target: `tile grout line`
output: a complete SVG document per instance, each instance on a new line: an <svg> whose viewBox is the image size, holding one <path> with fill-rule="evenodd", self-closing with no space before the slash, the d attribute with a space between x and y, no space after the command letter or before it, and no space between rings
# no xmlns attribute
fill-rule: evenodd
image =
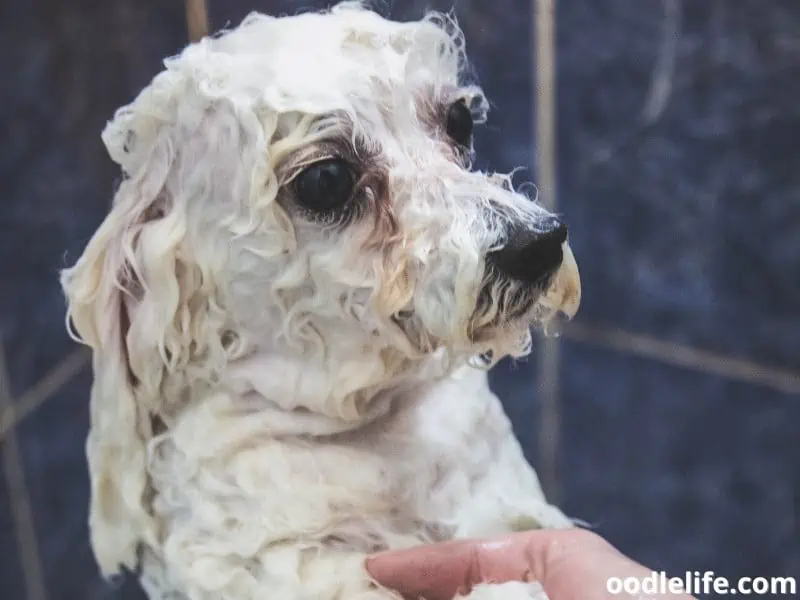
<svg viewBox="0 0 800 600"><path fill-rule="evenodd" d="M33 514L26 482L21 452L15 431L9 430L0 449L4 476L7 484L10 504L22 566L27 600L47 600L47 595ZM0 407L4 411L13 411L14 403L10 394L10 385L3 344L0 340Z"/></svg>
<svg viewBox="0 0 800 600"><path fill-rule="evenodd" d="M800 395L800 373L756 363L749 360L716 353L646 335L631 333L614 327L573 322L565 327L563 333L564 338L571 341L610 349L644 358L660 363L701 373L768 388L787 394Z"/></svg>
<svg viewBox="0 0 800 600"><path fill-rule="evenodd" d="M189 42L193 43L208 35L210 27L207 5L206 0L185 0L185 9Z"/></svg>
<svg viewBox="0 0 800 600"><path fill-rule="evenodd" d="M81 347L71 352L57 365L32 387L24 393L11 405L0 407L0 442L19 423L39 408L45 401L56 393L89 364L90 353Z"/></svg>
<svg viewBox="0 0 800 600"><path fill-rule="evenodd" d="M535 57L533 79L536 83L534 124L535 146L538 156L536 163L537 186L544 192L539 199L550 212L557 212L556 102L555 27L556 0L534 0L533 12L535 29L534 46ZM540 419L538 438L539 473L544 491L551 502L557 502L559 490L558 473L558 456L560 448L560 391L559 387L560 367L560 342L557 338L540 336L537 352L537 367Z"/></svg>

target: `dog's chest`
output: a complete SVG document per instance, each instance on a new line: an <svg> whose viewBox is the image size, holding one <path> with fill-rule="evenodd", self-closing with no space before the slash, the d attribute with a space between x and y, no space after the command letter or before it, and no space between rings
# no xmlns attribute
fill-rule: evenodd
<svg viewBox="0 0 800 600"><path fill-rule="evenodd" d="M302 440L264 436L251 418L224 418L218 411L199 411L182 419L155 454L150 473L156 493L154 508L169 530L214 531L217 538L233 539L245 530L263 540L304 539L364 551L450 537L463 526L464 516L487 489L509 489L527 477L529 468L515 459L513 470L525 469L509 478L508 448L517 448L509 423L497 398L489 390L485 373L468 370L417 395L398 399L390 414L362 428L335 436Z"/></svg>
<svg viewBox="0 0 800 600"><path fill-rule="evenodd" d="M485 373L469 369L415 397L403 398L387 417L361 430L339 437L336 442L358 456L355 460L365 469L377 469L380 474L376 480L373 494L387 499L396 526L429 527L433 537L451 537L453 529L457 527L457 514L499 467L500 455L513 434L508 420L497 397L489 390ZM337 480L337 472L333 471L327 475Z"/></svg>

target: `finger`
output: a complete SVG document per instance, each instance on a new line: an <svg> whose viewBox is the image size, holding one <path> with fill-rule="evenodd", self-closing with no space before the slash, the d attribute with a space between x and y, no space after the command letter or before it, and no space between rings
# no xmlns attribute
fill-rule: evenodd
<svg viewBox="0 0 800 600"><path fill-rule="evenodd" d="M395 590L408 597L423 597L429 600L451 599L460 591L466 590L473 568L475 543L470 541L456 542L428 545L405 550L382 553L367 561L367 569L373 577L384 586Z"/></svg>
<svg viewBox="0 0 800 600"><path fill-rule="evenodd" d="M537 530L483 540L466 540L421 546L405 550L384 552L367 560L367 569L378 582L409 597L423 597L429 600L449 600L459 593L467 592L477 583L497 583L509 581L543 581L546 576L545 571L549 549L563 542L563 530Z"/></svg>

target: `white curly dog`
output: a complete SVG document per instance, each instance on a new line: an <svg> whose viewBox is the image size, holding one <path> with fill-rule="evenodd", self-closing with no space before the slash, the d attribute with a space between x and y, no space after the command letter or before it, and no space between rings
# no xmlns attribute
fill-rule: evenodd
<svg viewBox="0 0 800 600"><path fill-rule="evenodd" d="M105 145L124 175L110 212L75 265L61 274L76 338L93 348L94 379L87 450L91 479L90 530L94 552L104 575L134 569L151 599L219 600L386 599L399 597L369 578L364 556L378 550L535 527L569 527L573 523L545 500L535 473L526 462L500 404L487 385L486 367L507 355L524 356L531 346L530 326L545 326L558 312L571 316L579 304L580 283L564 225L529 197L512 189L510 177L471 170L473 122L483 121L488 106L477 85L466 85L463 36L449 17L431 13L419 22L394 23L354 3L345 3L327 12L277 18L251 13L240 26L185 48L131 104L120 109L102 134ZM470 598L529 598L541 594L534 585L479 585Z"/></svg>

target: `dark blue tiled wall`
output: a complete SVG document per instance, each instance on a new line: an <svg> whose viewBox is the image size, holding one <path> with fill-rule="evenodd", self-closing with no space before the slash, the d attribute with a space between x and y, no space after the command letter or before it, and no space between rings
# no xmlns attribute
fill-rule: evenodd
<svg viewBox="0 0 800 600"><path fill-rule="evenodd" d="M16 591L18 598L22 588L22 570L18 554L13 519L11 511L9 490L4 477L0 481L0 546L3 550L4 561L0 561L0 583L12 586L12 590Z"/></svg>
<svg viewBox="0 0 800 600"><path fill-rule="evenodd" d="M562 472L566 510L585 519L627 553L632 554L650 566L679 573L689 570L711 570L731 578L737 575L785 575L799 564L800 548L795 517L797 497L793 484L800 470L795 424L800 417L800 405L793 397L612 352L566 343L564 348L563 441Z"/></svg>
<svg viewBox="0 0 800 600"><path fill-rule="evenodd" d="M797 341L800 335L800 162L797 152L800 129L797 29L800 7L792 2L684 2L678 33L670 94L660 117L650 125L642 117L663 40L664 2L565 0L559 3L559 132L562 191L561 202L573 226L575 251L582 259L586 299L582 317L794 369L800 368Z"/></svg>

